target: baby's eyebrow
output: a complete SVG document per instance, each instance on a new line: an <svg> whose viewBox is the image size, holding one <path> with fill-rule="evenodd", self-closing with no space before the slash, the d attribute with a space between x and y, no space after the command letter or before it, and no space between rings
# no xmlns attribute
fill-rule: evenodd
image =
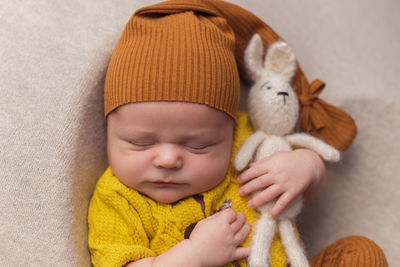
<svg viewBox="0 0 400 267"><path fill-rule="evenodd" d="M208 129L206 130L197 130L190 132L190 131L186 133L185 132L185 136L190 137L206 137L204 138L210 137L214 137L219 136L219 134L220 132L213 129Z"/></svg>
<svg viewBox="0 0 400 267"><path fill-rule="evenodd" d="M184 130L179 130L177 129L175 138L180 139L178 140L184 141L196 139L207 140L215 140L221 137L220 131L213 129L206 129ZM144 138L149 139L154 138L158 138L160 133L146 128L142 128L134 126L134 127L125 128L122 132L120 132L122 138Z"/></svg>
<svg viewBox="0 0 400 267"><path fill-rule="evenodd" d="M143 128L139 128L135 126L136 127L126 127L122 128L121 134L124 135L129 136L133 135L142 136L154 137L156 136L156 132L153 131L148 129Z"/></svg>

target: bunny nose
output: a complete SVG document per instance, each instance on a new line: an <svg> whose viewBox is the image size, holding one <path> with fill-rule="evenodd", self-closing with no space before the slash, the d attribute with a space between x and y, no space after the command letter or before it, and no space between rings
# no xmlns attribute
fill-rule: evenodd
<svg viewBox="0 0 400 267"><path fill-rule="evenodd" d="M283 95L284 99L284 104L286 104L286 96L288 96L290 95L286 92L280 92L276 93L279 95Z"/></svg>
<svg viewBox="0 0 400 267"><path fill-rule="evenodd" d="M278 92L278 95L290 96L289 95L287 92Z"/></svg>

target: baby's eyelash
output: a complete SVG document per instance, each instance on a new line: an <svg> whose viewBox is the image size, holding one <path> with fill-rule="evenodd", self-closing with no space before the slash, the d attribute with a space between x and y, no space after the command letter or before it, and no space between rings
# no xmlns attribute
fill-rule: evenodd
<svg viewBox="0 0 400 267"><path fill-rule="evenodd" d="M204 152L211 147L217 144L215 143L210 143L198 144L194 144L186 143L188 144L183 144L183 148L184 147L190 151L199 152Z"/></svg>
<svg viewBox="0 0 400 267"><path fill-rule="evenodd" d="M192 149L196 149L199 150L204 149L210 146L211 145L200 145L196 146L192 145L184 145L184 146Z"/></svg>
<svg viewBox="0 0 400 267"><path fill-rule="evenodd" d="M144 143L143 141L143 143L132 141L130 141L131 144L135 146L141 147L145 147L154 145L154 143L152 142L148 142Z"/></svg>

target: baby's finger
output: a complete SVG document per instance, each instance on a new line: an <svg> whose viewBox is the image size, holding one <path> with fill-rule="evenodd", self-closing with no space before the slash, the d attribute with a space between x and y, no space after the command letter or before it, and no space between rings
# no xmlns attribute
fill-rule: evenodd
<svg viewBox="0 0 400 267"><path fill-rule="evenodd" d="M239 244L244 241L249 234L251 230L251 224L250 222L246 222L240 230L236 234L234 238L235 242L235 243Z"/></svg>
<svg viewBox="0 0 400 267"><path fill-rule="evenodd" d="M276 217L279 213L283 211L288 204L293 200L293 196L289 193L285 193L281 195L275 204L271 209L269 213L269 214L272 218Z"/></svg>
<svg viewBox="0 0 400 267"><path fill-rule="evenodd" d="M243 212L239 212L237 216L236 221L233 222L231 226L232 227L232 231L235 233L241 229L246 220L245 214Z"/></svg>
<svg viewBox="0 0 400 267"><path fill-rule="evenodd" d="M239 175L237 178L237 180L239 183L243 183L267 173L268 173L268 168L267 164L259 164L253 163L249 165L250 167Z"/></svg>
<svg viewBox="0 0 400 267"><path fill-rule="evenodd" d="M277 197L281 194L282 194L282 190L278 185L274 184L265 189L261 192L257 194L248 202L248 206L251 208L256 208L271 201Z"/></svg>
<svg viewBox="0 0 400 267"><path fill-rule="evenodd" d="M219 213L217 218L222 220L226 222L227 223L231 224L235 221L237 217L237 213L231 208L228 208L223 210L219 212L217 213Z"/></svg>
<svg viewBox="0 0 400 267"><path fill-rule="evenodd" d="M259 190L269 187L274 182L271 176L267 174L265 174L252 180L248 182L239 189L239 194L242 196L244 196Z"/></svg>
<svg viewBox="0 0 400 267"><path fill-rule="evenodd" d="M238 247L235 252L234 255L234 260L238 260L243 259L249 256L250 255L250 251L251 251L250 247Z"/></svg>

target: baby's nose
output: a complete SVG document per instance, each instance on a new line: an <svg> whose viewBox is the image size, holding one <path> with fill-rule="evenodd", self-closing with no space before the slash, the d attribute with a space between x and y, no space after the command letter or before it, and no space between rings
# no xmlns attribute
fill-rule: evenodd
<svg viewBox="0 0 400 267"><path fill-rule="evenodd" d="M183 159L179 147L178 149L175 145L169 144L161 144L158 149L154 158L153 163L157 168L178 169L182 167L183 161Z"/></svg>

